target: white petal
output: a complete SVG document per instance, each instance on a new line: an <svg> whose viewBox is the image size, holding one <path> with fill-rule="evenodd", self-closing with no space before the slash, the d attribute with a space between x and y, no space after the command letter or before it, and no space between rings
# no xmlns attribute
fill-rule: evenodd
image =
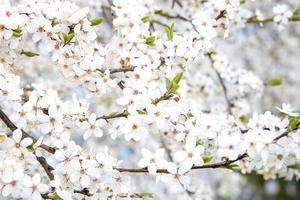
<svg viewBox="0 0 300 200"><path fill-rule="evenodd" d="M49 186L45 184L39 184L37 187L38 191L41 193L45 193L49 190Z"/></svg>
<svg viewBox="0 0 300 200"><path fill-rule="evenodd" d="M85 175L81 177L81 185L83 188L87 188L89 185L90 181L90 177L86 175Z"/></svg>
<svg viewBox="0 0 300 200"><path fill-rule="evenodd" d="M151 151L147 150L149 149L144 148L143 147L142 152L143 157L148 158L152 158L152 154Z"/></svg>
<svg viewBox="0 0 300 200"><path fill-rule="evenodd" d="M177 167L174 163L170 162L171 163L168 163L167 167L167 171L171 173L172 174L176 174L177 172Z"/></svg>
<svg viewBox="0 0 300 200"><path fill-rule="evenodd" d="M94 135L97 137L102 137L103 136L103 132L100 128L96 128L94 131Z"/></svg>
<svg viewBox="0 0 300 200"><path fill-rule="evenodd" d="M88 120L90 124L95 124L96 120L96 115L97 114L93 113L90 115Z"/></svg>
<svg viewBox="0 0 300 200"><path fill-rule="evenodd" d="M149 159L142 158L138 163L138 166L143 168L149 165L150 162Z"/></svg>
<svg viewBox="0 0 300 200"><path fill-rule="evenodd" d="M156 174L157 168L155 164L153 163L152 163L148 166L148 170L150 174Z"/></svg>
<svg viewBox="0 0 300 200"><path fill-rule="evenodd" d="M187 152L182 150L177 151L174 155L174 159L177 161L179 161L179 162L184 160L187 156Z"/></svg>
<svg viewBox="0 0 300 200"><path fill-rule="evenodd" d="M160 149L156 151L155 154L155 158L162 158L163 157L165 152L164 149Z"/></svg>
<svg viewBox="0 0 300 200"><path fill-rule="evenodd" d="M13 137L16 142L20 142L20 141L22 137L22 133L20 129L18 129L13 132Z"/></svg>
<svg viewBox="0 0 300 200"><path fill-rule="evenodd" d="M20 144L22 147L27 147L33 143L33 140L31 138L27 137L23 139Z"/></svg>
<svg viewBox="0 0 300 200"><path fill-rule="evenodd" d="M86 130L83 136L83 139L86 140L92 135L92 131L91 130L87 130L87 132Z"/></svg>
<svg viewBox="0 0 300 200"><path fill-rule="evenodd" d="M40 183L41 179L39 174L35 174L32 178L32 182L34 185L38 185Z"/></svg>
<svg viewBox="0 0 300 200"><path fill-rule="evenodd" d="M32 182L30 177L29 176L25 176L22 181L23 181L23 185L26 187L32 187Z"/></svg>
<svg viewBox="0 0 300 200"><path fill-rule="evenodd" d="M38 191L34 191L34 193L32 195L32 199L35 200L41 200L42 198L41 199L41 195Z"/></svg>
<svg viewBox="0 0 300 200"><path fill-rule="evenodd" d="M2 194L5 198L6 197L11 194L12 190L12 186L9 184L5 186L4 186L2 190Z"/></svg>

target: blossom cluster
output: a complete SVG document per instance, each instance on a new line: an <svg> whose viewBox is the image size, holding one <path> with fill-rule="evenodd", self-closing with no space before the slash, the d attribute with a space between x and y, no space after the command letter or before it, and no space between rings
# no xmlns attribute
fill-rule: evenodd
<svg viewBox="0 0 300 200"><path fill-rule="evenodd" d="M269 111L262 113L252 112L251 102L262 97L265 87L278 84L281 80L274 79L264 82L254 70L236 65L222 48L222 43L244 27L251 23L263 24L271 21L281 32L292 21L300 21L299 7L294 13L285 5L276 5L272 18L264 18L258 15L260 11L247 8L245 1L236 0L198 1L175 1L172 9L165 1L125 0L90 2L83 1L37 0L12 1L0 0L0 118L2 122L0 132L0 188L2 198L23 199L80 199L84 197L90 199L145 198L154 196L147 191L136 191L141 189L135 178L126 173L145 173L155 177L157 182L165 184L167 193L174 193L177 184L184 192L181 196L192 193L196 199L209 199L214 196L213 189L205 187L205 183L195 182L194 193L188 190L193 187L193 171L203 168L223 168L238 170L245 174L255 172L267 179L281 177L288 179L299 178L300 149L300 113L294 112L288 104L278 109L282 116L277 116ZM167 188L170 183L175 188Z"/></svg>

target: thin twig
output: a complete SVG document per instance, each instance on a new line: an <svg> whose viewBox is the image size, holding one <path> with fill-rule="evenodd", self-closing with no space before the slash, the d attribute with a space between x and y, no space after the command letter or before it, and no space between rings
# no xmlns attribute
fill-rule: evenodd
<svg viewBox="0 0 300 200"><path fill-rule="evenodd" d="M37 161L40 163L46 173L50 180L54 180L54 176L51 171L55 169L54 168L48 164L45 158L44 157L40 157L36 156Z"/></svg>
<svg viewBox="0 0 300 200"><path fill-rule="evenodd" d="M208 56L211 62L212 69L213 69L217 76L222 88L224 96L227 106L227 110L229 114L232 114L232 109L233 105L229 99L229 98L226 86L224 81L222 77L221 76L221 75L214 66L214 59L212 58L212 54L214 53L208 53Z"/></svg>
<svg viewBox="0 0 300 200"><path fill-rule="evenodd" d="M110 71L110 74L118 73L123 72L124 73L129 72L134 70L134 67L128 67L124 68L112 69Z"/></svg>

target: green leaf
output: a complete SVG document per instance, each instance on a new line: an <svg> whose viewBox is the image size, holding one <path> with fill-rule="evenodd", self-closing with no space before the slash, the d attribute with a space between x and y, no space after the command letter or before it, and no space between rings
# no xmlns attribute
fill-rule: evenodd
<svg viewBox="0 0 300 200"><path fill-rule="evenodd" d="M213 158L212 156L204 156L203 159L204 163L206 163L210 162Z"/></svg>
<svg viewBox="0 0 300 200"><path fill-rule="evenodd" d="M300 5L299 5L294 12L292 17L291 18L292 21L300 21Z"/></svg>
<svg viewBox="0 0 300 200"><path fill-rule="evenodd" d="M91 26L96 26L102 23L103 21L103 17L98 16L93 19L88 20L91 22Z"/></svg>
<svg viewBox="0 0 300 200"><path fill-rule="evenodd" d="M271 86L278 86L282 84L282 77L275 77L267 81L267 84Z"/></svg>
<svg viewBox="0 0 300 200"><path fill-rule="evenodd" d="M169 91L172 87L172 81L168 78L167 77L165 78L166 82L166 89Z"/></svg>
<svg viewBox="0 0 300 200"><path fill-rule="evenodd" d="M166 13L165 12L163 9L157 9L153 12L158 15L162 15Z"/></svg>
<svg viewBox="0 0 300 200"><path fill-rule="evenodd" d="M26 55L24 56L30 57L39 56L39 54L34 52L28 51L23 51L20 53Z"/></svg>
<svg viewBox="0 0 300 200"><path fill-rule="evenodd" d="M154 198L154 194L152 193L141 193L140 195L143 199L146 198L146 199L149 198Z"/></svg>
<svg viewBox="0 0 300 200"><path fill-rule="evenodd" d="M72 33L62 33L63 38L64 40L64 44L70 44L71 40L74 38L75 34L76 33L70 32Z"/></svg>
<svg viewBox="0 0 300 200"><path fill-rule="evenodd" d="M290 116L289 118L289 122L288 129L289 131L293 131L293 130L297 129L297 128L300 123L300 116Z"/></svg>
<svg viewBox="0 0 300 200"><path fill-rule="evenodd" d="M127 109L123 111L123 114L126 116L130 115L129 114L128 110Z"/></svg>
<svg viewBox="0 0 300 200"><path fill-rule="evenodd" d="M293 15L299 16L300 14L300 5L299 5L294 12Z"/></svg>
<svg viewBox="0 0 300 200"><path fill-rule="evenodd" d="M183 63L179 63L178 65L183 71L185 67Z"/></svg>
<svg viewBox="0 0 300 200"><path fill-rule="evenodd" d="M144 115L146 114L146 111L141 109L136 111L139 113L137 114Z"/></svg>
<svg viewBox="0 0 300 200"><path fill-rule="evenodd" d="M150 22L150 17L149 16L145 16L141 18L142 22L145 23Z"/></svg>
<svg viewBox="0 0 300 200"><path fill-rule="evenodd" d="M196 142L196 146L199 145L203 145L204 144L202 140L198 139Z"/></svg>
<svg viewBox="0 0 300 200"><path fill-rule="evenodd" d="M165 26L165 31L167 35L168 40L172 40L173 39L174 31L174 23L170 26Z"/></svg>
<svg viewBox="0 0 300 200"><path fill-rule="evenodd" d="M26 147L29 152L34 152L35 148L34 150L34 141L33 143Z"/></svg>
<svg viewBox="0 0 300 200"><path fill-rule="evenodd" d="M297 164L289 166L289 168L299 171L300 171L300 164Z"/></svg>
<svg viewBox="0 0 300 200"><path fill-rule="evenodd" d="M179 72L181 73L177 73L173 79L171 81L170 79L166 77L165 79L166 81L166 87L167 91L174 94L179 95L177 92L178 88L180 87L179 83L183 76L183 72Z"/></svg>
<svg viewBox="0 0 300 200"><path fill-rule="evenodd" d="M59 196L57 196L59 195L55 193L49 198L52 200L64 200Z"/></svg>
<svg viewBox="0 0 300 200"><path fill-rule="evenodd" d="M240 0L240 4L242 4L246 3L246 0Z"/></svg>
<svg viewBox="0 0 300 200"><path fill-rule="evenodd" d="M145 39L145 43L150 46L155 46L156 37L154 36L147 36L149 37L144 37Z"/></svg>
<svg viewBox="0 0 300 200"><path fill-rule="evenodd" d="M247 121L247 116L245 115L241 115L239 118L241 122L246 123Z"/></svg>
<svg viewBox="0 0 300 200"><path fill-rule="evenodd" d="M235 170L238 166L237 164L231 164L227 166L226 167L226 168L231 170Z"/></svg>
<svg viewBox="0 0 300 200"><path fill-rule="evenodd" d="M181 73L177 73L173 79L172 81L176 83L177 85L179 83L183 76L183 72L179 72Z"/></svg>
<svg viewBox="0 0 300 200"><path fill-rule="evenodd" d="M13 31L13 36L16 37L21 37L22 35L22 30L20 29L15 29L11 30Z"/></svg>
<svg viewBox="0 0 300 200"><path fill-rule="evenodd" d="M169 91L169 92L174 93L177 91L180 86L180 85L172 81L172 87Z"/></svg>

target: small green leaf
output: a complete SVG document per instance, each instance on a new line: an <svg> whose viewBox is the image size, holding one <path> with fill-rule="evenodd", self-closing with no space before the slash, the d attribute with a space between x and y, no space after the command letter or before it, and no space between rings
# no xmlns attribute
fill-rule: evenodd
<svg viewBox="0 0 300 200"><path fill-rule="evenodd" d="M282 78L280 77L275 77L267 81L267 84L271 86L278 86L282 84Z"/></svg>
<svg viewBox="0 0 300 200"><path fill-rule="evenodd" d="M147 36L149 37L144 37L145 39L145 43L150 46L155 46L156 37L154 36Z"/></svg>
<svg viewBox="0 0 300 200"><path fill-rule="evenodd" d="M100 17L98 16L94 18L89 20L91 22L91 26L96 26L102 23L103 21L103 17Z"/></svg>
<svg viewBox="0 0 300 200"><path fill-rule="evenodd" d="M143 199L146 198L144 199L150 198L154 198L154 194L152 193L141 193L140 195Z"/></svg>
<svg viewBox="0 0 300 200"><path fill-rule="evenodd" d="M179 63L178 65L183 71L185 67L183 63Z"/></svg>
<svg viewBox="0 0 300 200"><path fill-rule="evenodd" d="M172 87L172 81L168 78L167 77L165 78L166 82L166 89L169 91Z"/></svg>
<svg viewBox="0 0 300 200"><path fill-rule="evenodd" d="M168 40L172 40L173 39L174 31L174 23L170 26L165 26L165 31L167 35Z"/></svg>
<svg viewBox="0 0 300 200"><path fill-rule="evenodd" d="M128 110L127 109L123 111L123 114L126 116L130 115L129 114Z"/></svg>
<svg viewBox="0 0 300 200"><path fill-rule="evenodd" d="M178 84L182 78L183 76L183 72L179 72L181 73L177 73L173 79L172 81Z"/></svg>
<svg viewBox="0 0 300 200"><path fill-rule="evenodd" d="M246 123L247 121L247 116L245 115L241 115L239 118L241 122Z"/></svg>
<svg viewBox="0 0 300 200"><path fill-rule="evenodd" d="M76 33L70 32L72 33L62 33L63 38L64 40L64 44L70 44L71 40L74 38L75 34Z"/></svg>
<svg viewBox="0 0 300 200"><path fill-rule="evenodd" d="M21 37L22 35L22 30L20 29L15 29L11 30L13 31L13 36L16 37Z"/></svg>
<svg viewBox="0 0 300 200"><path fill-rule="evenodd" d="M35 148L34 150L34 143L30 144L30 145L26 147L29 152L34 152Z"/></svg>
<svg viewBox="0 0 300 200"><path fill-rule="evenodd" d="M109 114L110 117L114 117L117 113L118 112L113 112Z"/></svg>
<svg viewBox="0 0 300 200"><path fill-rule="evenodd" d="M291 18L292 21L300 21L300 5L299 5L294 12L292 17Z"/></svg>
<svg viewBox="0 0 300 200"><path fill-rule="evenodd" d="M39 56L39 54L34 52L28 51L23 51L20 53L26 55L24 56L30 57Z"/></svg>
<svg viewBox="0 0 300 200"><path fill-rule="evenodd" d="M240 0L240 4L242 4L246 3L246 0Z"/></svg>
<svg viewBox="0 0 300 200"><path fill-rule="evenodd" d="M199 145L203 145L204 144L202 140L198 139L196 142L196 146Z"/></svg>
<svg viewBox="0 0 300 200"><path fill-rule="evenodd" d="M293 130L297 129L297 128L300 123L300 116L290 116L289 118L289 122L288 129L289 131L293 131Z"/></svg>
<svg viewBox="0 0 300 200"><path fill-rule="evenodd" d="M143 115L147 114L147 112L146 111L141 109L142 110L137 110L138 114Z"/></svg>
<svg viewBox="0 0 300 200"><path fill-rule="evenodd" d="M299 171L300 171L300 164L297 164L289 166L289 168Z"/></svg>
<svg viewBox="0 0 300 200"><path fill-rule="evenodd" d="M50 199L53 200L63 200L60 196L59 197L57 193L53 193L55 194L51 195Z"/></svg>
<svg viewBox="0 0 300 200"><path fill-rule="evenodd" d="M237 164L231 164L227 166L226 167L226 168L231 170L235 170L238 166Z"/></svg>
<svg viewBox="0 0 300 200"><path fill-rule="evenodd" d="M169 92L174 93L176 93L178 89L180 86L180 85L172 81L172 87L169 91Z"/></svg>
<svg viewBox="0 0 300 200"><path fill-rule="evenodd" d="M163 9L157 9L153 12L158 15L162 15L166 13L165 12Z"/></svg>
<svg viewBox="0 0 300 200"><path fill-rule="evenodd" d="M145 23L150 22L150 17L149 16L145 16L141 18L142 22Z"/></svg>
<svg viewBox="0 0 300 200"><path fill-rule="evenodd" d="M210 162L213 158L212 156L205 156L201 159L203 159L204 163L206 163Z"/></svg>

